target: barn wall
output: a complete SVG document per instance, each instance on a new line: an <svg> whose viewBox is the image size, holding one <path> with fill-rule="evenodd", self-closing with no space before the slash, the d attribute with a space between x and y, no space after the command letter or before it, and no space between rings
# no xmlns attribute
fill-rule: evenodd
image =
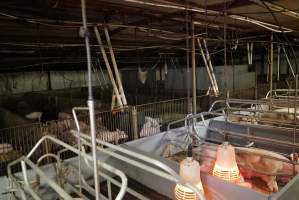
<svg viewBox="0 0 299 200"><path fill-rule="evenodd" d="M26 72L22 73L0 74L0 95L9 94L15 94L29 92L33 92L47 90L51 87L51 89L62 89L82 87L86 87L86 71L52 71L49 76L46 72ZM104 84L104 79L100 73L97 74L93 73L93 86L99 86L100 84ZM110 84L110 82L106 72L104 71L105 80Z"/></svg>
<svg viewBox="0 0 299 200"><path fill-rule="evenodd" d="M258 74L267 74L268 67L267 66L269 62L268 63L267 53L264 58L264 68L263 72L261 67L262 63L260 61L260 56L258 55L254 55L253 60L253 64L257 64ZM287 61L283 52L281 48L280 65L280 74L287 74L289 66L288 65ZM277 50L274 47L273 64L273 74L275 75L277 74L278 64ZM290 62L296 74L296 72L296 63L293 54L288 54ZM299 52L296 52L296 57L299 58ZM297 65L298 69L299 71L299 66L298 67ZM297 63L298 65L299 63Z"/></svg>
<svg viewBox="0 0 299 200"><path fill-rule="evenodd" d="M222 91L226 88L231 91L244 89L253 88L255 84L255 72L248 72L248 65L239 65L234 67L230 66L225 67L219 66L214 67L215 75L220 90ZM185 75L186 71L185 69L181 70L175 69L177 70L169 70L166 80L166 88L186 89ZM200 67L202 68L197 68L196 74L197 76L197 89L202 90L207 90L209 86L210 82L206 68Z"/></svg>
<svg viewBox="0 0 299 200"><path fill-rule="evenodd" d="M248 72L248 65L236 65L234 66L227 66L226 68L222 66L218 66L214 67L216 77L220 90L229 89L230 91L235 90L239 90L243 89L254 88L255 84L255 72ZM186 90L186 68L174 69L169 66L168 72L164 79L165 88L167 89ZM124 86L129 88L133 88L137 86L142 85L138 79L137 70L123 70ZM197 77L197 90L207 90L210 83L206 69L203 67L198 68L196 73ZM147 86L150 88L155 88L159 80L159 70L158 69L154 70L148 70L148 78L145 84ZM192 85L190 80L190 86ZM191 78L191 71L190 76Z"/></svg>
<svg viewBox="0 0 299 200"><path fill-rule="evenodd" d="M32 121L30 121L25 118L11 112L4 108L0 108L0 118L1 116L0 124L0 128L11 127L18 125L25 124L26 124Z"/></svg>
<svg viewBox="0 0 299 200"><path fill-rule="evenodd" d="M42 91L48 90L49 86L53 90L67 89L71 88L86 87L86 71L52 71L48 77L47 72L29 72L9 74L4 74L0 75L0 95ZM245 89L254 87L255 81L255 72L248 72L248 68L247 65L237 65L236 67L228 66L224 69L223 65L214 67L216 79L217 79L220 90L227 88L231 91ZM166 77L160 77L160 70L158 69L148 71L148 77L145 85L149 88L156 88L158 83L159 82L164 84L166 89L186 90L186 68L173 69L170 65ZM124 88L131 88L144 87L138 79L138 74L136 69L132 70L121 69ZM205 68L201 67L197 69L197 88L200 90L204 90L208 89L209 81L207 73ZM93 86L98 86L105 84L104 79L101 74L93 74ZM105 70L104 72L105 80L110 86L110 80ZM162 78L162 82L158 80ZM191 85L191 78L190 81L190 87Z"/></svg>

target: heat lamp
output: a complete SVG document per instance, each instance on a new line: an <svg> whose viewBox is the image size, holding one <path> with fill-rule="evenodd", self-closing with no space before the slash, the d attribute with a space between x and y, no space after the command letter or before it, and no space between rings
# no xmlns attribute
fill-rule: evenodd
<svg viewBox="0 0 299 200"><path fill-rule="evenodd" d="M224 144L219 145L217 150L216 161L213 170L213 176L219 177L220 179L234 183L240 183L241 181L241 176L237 164L235 155L235 151L234 147L227 142L222 143Z"/></svg>
<svg viewBox="0 0 299 200"><path fill-rule="evenodd" d="M190 183L196 187L203 193L205 193L204 192L200 176L200 166L198 162L192 158L192 149L189 145L188 150L188 156L180 163L180 167L179 174L186 182ZM196 193L192 190L191 189L180 184L175 185L175 198L178 200L200 200L200 199Z"/></svg>

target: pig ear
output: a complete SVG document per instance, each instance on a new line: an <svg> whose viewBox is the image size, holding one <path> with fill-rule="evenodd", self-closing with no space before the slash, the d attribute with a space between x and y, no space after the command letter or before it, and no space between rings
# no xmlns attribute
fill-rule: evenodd
<svg viewBox="0 0 299 200"><path fill-rule="evenodd" d="M294 159L294 156L292 152L290 155L291 156L289 156L291 161L295 160Z"/></svg>

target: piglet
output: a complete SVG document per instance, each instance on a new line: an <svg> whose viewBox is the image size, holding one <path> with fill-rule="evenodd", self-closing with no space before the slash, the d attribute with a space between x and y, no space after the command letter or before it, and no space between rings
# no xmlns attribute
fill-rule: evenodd
<svg viewBox="0 0 299 200"><path fill-rule="evenodd" d="M157 118L145 117L145 122L139 134L141 136L139 137L144 137L154 135L160 132L160 127L159 120L160 122L159 118Z"/></svg>
<svg viewBox="0 0 299 200"><path fill-rule="evenodd" d="M266 182L268 187L271 192L277 192L278 188L277 181L280 181L284 183L287 183L295 171L296 175L299 171L299 167L297 164L294 169L292 164L288 163L289 159L277 153L261 149L254 148L250 148L236 147L237 152L237 161L239 164L241 172L245 178L259 177ZM259 172L265 172L270 174L268 175L264 174ZM284 174L280 176L276 176L275 174ZM281 160L275 160L279 158Z"/></svg>
<svg viewBox="0 0 299 200"><path fill-rule="evenodd" d="M1 143L0 146L0 154L5 154L10 152L13 151L13 148L11 144L5 143Z"/></svg>
<svg viewBox="0 0 299 200"><path fill-rule="evenodd" d="M59 112L58 114L58 118L59 120L70 119L72 118L72 115L68 113L63 112Z"/></svg>
<svg viewBox="0 0 299 200"><path fill-rule="evenodd" d="M42 112L32 112L28 114L25 116L28 120L29 119L34 120L40 122L42 117Z"/></svg>

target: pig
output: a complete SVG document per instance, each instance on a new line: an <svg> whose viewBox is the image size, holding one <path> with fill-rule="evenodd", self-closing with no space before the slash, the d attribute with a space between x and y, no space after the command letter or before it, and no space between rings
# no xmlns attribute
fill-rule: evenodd
<svg viewBox="0 0 299 200"><path fill-rule="evenodd" d="M42 114L44 113L40 112L32 112L28 114L25 116L28 120L29 119L36 121L41 122Z"/></svg>
<svg viewBox="0 0 299 200"><path fill-rule="evenodd" d="M63 112L59 112L58 114L58 118L59 120L70 119L72 118L72 115L68 113Z"/></svg>
<svg viewBox="0 0 299 200"><path fill-rule="evenodd" d="M268 156L274 157L282 160L289 161L289 159L277 153L261 149L253 148L240 147L236 147L236 159L241 173L244 178L249 179L254 177L258 177L266 183L269 191L274 192L278 192L278 186L277 181L288 182L290 178L293 173L293 165L289 163L269 158ZM206 158L202 159L201 167L201 171L207 173L211 173L212 169L213 169L216 157L217 146L213 145L205 145L201 147L194 150L196 155L200 154ZM299 173L299 166L295 166L295 173ZM289 175L287 176L276 176L277 173ZM261 172L269 173L269 175L262 173Z"/></svg>
<svg viewBox="0 0 299 200"><path fill-rule="evenodd" d="M13 151L13 148L11 144L5 143L1 143L0 146L0 154L5 154L10 152Z"/></svg>
<svg viewBox="0 0 299 200"><path fill-rule="evenodd" d="M288 163L289 159L277 153L261 149L252 148L236 147L237 154L237 161L240 167L240 170L244 178L249 178L258 177L266 183L268 187L271 192L277 192L278 190L277 180L283 182L287 182L293 174L293 164ZM277 176L273 174L278 174L276 173L285 174L288 176L281 176L277 177ZM299 166L295 166L295 173L299 173ZM287 161L285 162L281 161L270 158L268 156ZM274 175L267 175L259 172L266 172Z"/></svg>
<svg viewBox="0 0 299 200"><path fill-rule="evenodd" d="M157 119L149 117L145 117L145 122L139 134L141 138L142 137L150 136L156 134L160 132L160 126L159 121L160 121L157 117Z"/></svg>
<svg viewBox="0 0 299 200"><path fill-rule="evenodd" d="M109 142L117 144L121 141L119 140L124 140L128 138L128 136L125 132L118 129L116 129L116 131L103 130L99 130L96 135L97 139L99 139L103 141Z"/></svg>
<svg viewBox="0 0 299 200"><path fill-rule="evenodd" d="M284 113L285 113L285 114L287 117L287 119L291 119L294 120L294 115L295 109L293 108L282 108L280 109L276 109L275 112ZM299 114L298 116L299 111L299 107L296 111L296 118L299 119Z"/></svg>
<svg viewBox="0 0 299 200"><path fill-rule="evenodd" d="M250 116L243 115L245 116L240 115L236 115L232 114L234 115L229 115L228 119L230 120L228 121L241 123L248 124L258 124L257 120L252 116L248 115Z"/></svg>
<svg viewBox="0 0 299 200"><path fill-rule="evenodd" d="M261 119L266 118L270 119L287 120L294 120L294 108L282 108L273 110L275 112L273 113L260 113L259 116ZM299 110L299 108L296 115L297 120L298 118L299 120L299 114L298 116Z"/></svg>
<svg viewBox="0 0 299 200"><path fill-rule="evenodd" d="M70 144L76 144L77 142L76 138L70 132L70 130L77 130L74 120L70 119L65 119L67 120L54 121L50 121L49 124L49 133L55 136L59 139ZM85 123L81 121L79 121L80 130L81 132L85 132L89 130L89 126Z"/></svg>

